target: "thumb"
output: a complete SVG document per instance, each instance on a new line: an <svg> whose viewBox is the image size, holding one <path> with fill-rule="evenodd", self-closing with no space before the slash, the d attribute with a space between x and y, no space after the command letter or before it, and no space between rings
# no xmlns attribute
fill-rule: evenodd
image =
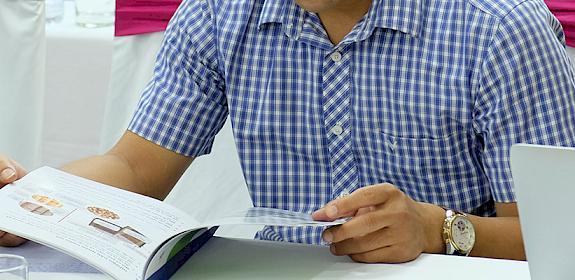
<svg viewBox="0 0 575 280"><path fill-rule="evenodd" d="M13 182L25 175L25 170L16 163L9 159L1 155L0 156L0 187Z"/></svg>
<svg viewBox="0 0 575 280"><path fill-rule="evenodd" d="M17 174L15 168L8 166L9 167L4 167L0 172L0 181L5 184L11 183L17 179Z"/></svg>

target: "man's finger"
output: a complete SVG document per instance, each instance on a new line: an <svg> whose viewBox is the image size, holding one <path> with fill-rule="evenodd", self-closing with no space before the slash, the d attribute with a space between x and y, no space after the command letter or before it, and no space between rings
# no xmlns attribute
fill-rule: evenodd
<svg viewBox="0 0 575 280"><path fill-rule="evenodd" d="M330 221L335 220L327 215L325 211L324 207L312 213L312 218L317 221ZM356 212L350 211L351 212L344 213L340 216L345 217L352 217L356 215Z"/></svg>
<svg viewBox="0 0 575 280"><path fill-rule="evenodd" d="M410 261L418 257L420 253L416 251L405 250L402 246L398 245L394 245L386 247L380 248L371 251L348 255L356 262L369 263L401 263Z"/></svg>
<svg viewBox="0 0 575 280"><path fill-rule="evenodd" d="M367 235L392 225L394 222L391 216L384 214L382 209L378 211L373 211L353 218L340 226L330 228L325 230L322 237L327 242L339 242L346 239L355 238Z"/></svg>
<svg viewBox="0 0 575 280"><path fill-rule="evenodd" d="M361 208L356 212L354 216L359 216L376 210L376 207L372 206L368 207Z"/></svg>
<svg viewBox="0 0 575 280"><path fill-rule="evenodd" d="M17 175L17 179L19 179L23 177L27 174L27 171L17 162L13 160L11 160L11 162L16 171Z"/></svg>
<svg viewBox="0 0 575 280"><path fill-rule="evenodd" d="M368 207L364 208L360 208L358 211L354 212L352 211L342 214L343 217L353 217L365 214L374 210L375 210L375 207ZM324 214L326 213L323 211L317 211L312 214L312 218L315 220L320 221L325 221L332 220Z"/></svg>
<svg viewBox="0 0 575 280"><path fill-rule="evenodd" d="M13 182L17 177L17 172L11 160L4 156L0 155L0 186L1 186L5 184Z"/></svg>
<svg viewBox="0 0 575 280"><path fill-rule="evenodd" d="M6 232L0 239L0 247L14 247L19 246L26 242L27 240L17 236L7 233Z"/></svg>
<svg viewBox="0 0 575 280"><path fill-rule="evenodd" d="M371 251L376 249L390 246L395 243L397 238L392 235L392 231L388 228L384 228L377 231L364 236L347 239L336 243L331 244L330 251L335 255L349 255L362 253Z"/></svg>
<svg viewBox="0 0 575 280"><path fill-rule="evenodd" d="M5 156L0 153L0 188L7 184L11 183L25 176L27 172L16 162Z"/></svg>
<svg viewBox="0 0 575 280"><path fill-rule="evenodd" d="M384 184L370 186L358 189L349 195L332 201L322 208L313 213L312 217L317 220L333 220L344 217L348 213L354 213L361 208L373 206L384 203L392 196L394 192L401 192L391 184L384 183Z"/></svg>

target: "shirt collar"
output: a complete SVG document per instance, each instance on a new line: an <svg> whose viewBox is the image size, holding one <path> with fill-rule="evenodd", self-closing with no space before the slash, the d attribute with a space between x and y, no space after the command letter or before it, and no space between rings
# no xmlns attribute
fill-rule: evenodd
<svg viewBox="0 0 575 280"><path fill-rule="evenodd" d="M266 0L263 5L260 14L258 22L258 28L265 24L270 23L282 23L282 18L284 17L285 9L285 2L290 2L283 0Z"/></svg>
<svg viewBox="0 0 575 280"><path fill-rule="evenodd" d="M419 36L421 30L422 14L422 0L373 0L372 6L365 17L366 21L362 32L361 37L366 37L370 35L375 28L379 28L396 30L417 37ZM268 23L279 23L283 25L287 34L297 38L301 29L304 14L301 8L297 7L294 1L282 0L265 0L259 17L258 24L259 28Z"/></svg>
<svg viewBox="0 0 575 280"><path fill-rule="evenodd" d="M263 25L270 23L277 23L281 24L286 35L297 40L301 32L304 21L305 11L296 5L295 1L291 0L265 0L258 21L258 28L262 28Z"/></svg>
<svg viewBox="0 0 575 280"><path fill-rule="evenodd" d="M366 23L363 32L365 36L369 36L375 28L389 29L399 31L416 37L420 36L422 19L422 0L373 0L372 5L366 16Z"/></svg>

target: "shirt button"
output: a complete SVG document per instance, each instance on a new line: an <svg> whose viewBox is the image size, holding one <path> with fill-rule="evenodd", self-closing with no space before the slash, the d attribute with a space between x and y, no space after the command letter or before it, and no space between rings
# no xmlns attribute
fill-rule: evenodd
<svg viewBox="0 0 575 280"><path fill-rule="evenodd" d="M342 134L344 131L343 127L339 124L334 125L331 129L331 133L333 133L333 134L338 136Z"/></svg>
<svg viewBox="0 0 575 280"><path fill-rule="evenodd" d="M330 55L330 57L332 60L332 61L336 62L340 62L342 58L342 54L338 51L334 52Z"/></svg>
<svg viewBox="0 0 575 280"><path fill-rule="evenodd" d="M350 194L349 190L345 189L338 195L337 199L338 198L343 198L349 195L350 195Z"/></svg>

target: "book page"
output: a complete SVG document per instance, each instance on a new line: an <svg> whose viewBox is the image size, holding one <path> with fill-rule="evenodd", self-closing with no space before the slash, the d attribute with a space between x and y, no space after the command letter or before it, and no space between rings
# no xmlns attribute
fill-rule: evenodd
<svg viewBox="0 0 575 280"><path fill-rule="evenodd" d="M256 225L279 226L290 226L294 227L307 226L312 226L325 227L343 224L348 219L339 219L331 222L321 221L316 221L312 219L311 214L290 211L281 209L258 207L253 207L246 210L237 212L225 217L209 222L209 225L213 226L224 225Z"/></svg>
<svg viewBox="0 0 575 280"><path fill-rule="evenodd" d="M157 247L167 239L199 223L181 211L160 201L123 190L101 184L48 167L44 167L34 171L15 183L0 189L0 229L38 242L63 251L93 266L117 279L141 279L145 264Z"/></svg>

